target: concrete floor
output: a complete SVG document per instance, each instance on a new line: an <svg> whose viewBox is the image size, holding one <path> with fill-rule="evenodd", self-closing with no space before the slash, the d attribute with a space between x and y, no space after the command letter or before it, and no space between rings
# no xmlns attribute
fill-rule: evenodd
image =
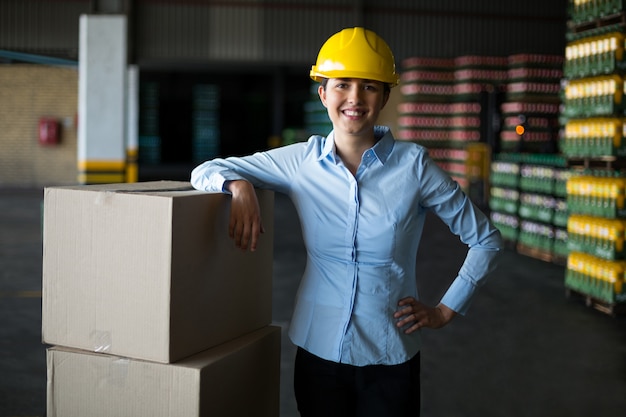
<svg viewBox="0 0 626 417"><path fill-rule="evenodd" d="M585 416L620 417L626 414L626 318L611 317L585 306L581 299L565 298L563 284L564 267L520 255L508 249L501 258L501 266L480 294L467 317L458 318L443 330L425 330L422 357L423 404L422 417L572 417ZM0 417L25 416L44 416L46 377L45 348L41 343L41 190L0 190ZM274 323L283 326L281 401L281 417L297 417L291 384L294 349L287 339L286 334L299 277L305 262L298 222L291 205L284 197L277 196L275 216L276 236L275 246ZM419 254L419 280L423 300L435 304L460 265L465 249L436 218L432 218L427 227Z"/></svg>

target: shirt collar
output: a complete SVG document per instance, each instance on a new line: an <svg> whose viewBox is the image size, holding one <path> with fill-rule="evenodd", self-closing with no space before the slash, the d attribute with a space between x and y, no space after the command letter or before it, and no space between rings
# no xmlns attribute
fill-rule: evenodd
<svg viewBox="0 0 626 417"><path fill-rule="evenodd" d="M384 165L388 158L393 148L394 142L393 136L389 127L385 126L374 126L374 134L377 141L375 145L371 148L379 161ZM337 162L336 151L334 139L334 131L331 131L324 142L324 146L318 160L321 160L328 157L332 159L336 164Z"/></svg>

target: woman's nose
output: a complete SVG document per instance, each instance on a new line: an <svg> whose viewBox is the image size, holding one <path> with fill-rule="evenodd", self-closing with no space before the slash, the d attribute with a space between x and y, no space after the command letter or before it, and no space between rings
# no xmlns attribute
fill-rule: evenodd
<svg viewBox="0 0 626 417"><path fill-rule="evenodd" d="M348 97L350 102L355 103L359 103L361 99L361 94L362 90L357 86L352 86L349 91L349 93Z"/></svg>

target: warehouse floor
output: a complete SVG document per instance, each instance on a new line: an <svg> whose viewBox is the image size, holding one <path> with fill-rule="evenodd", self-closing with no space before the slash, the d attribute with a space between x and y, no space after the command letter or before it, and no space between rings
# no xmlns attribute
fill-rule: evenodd
<svg viewBox="0 0 626 417"><path fill-rule="evenodd" d="M538 416L563 417L593 416L622 417L626 411L626 317L612 317L588 307L579 298L566 298L563 286L564 267L517 254L508 248L502 256L500 267L479 295L467 317L458 318L444 329L423 331L424 345L422 355L423 417L534 417ZM45 415L46 366L45 347L41 343L41 190L0 190L0 417ZM291 385L294 350L286 336L294 296L305 259L296 218L291 204L283 196L277 196L275 212L274 322L283 327L281 402L281 417L297 416ZM418 258L420 287L424 301L435 304L461 263L464 248L437 219L432 218L427 227Z"/></svg>

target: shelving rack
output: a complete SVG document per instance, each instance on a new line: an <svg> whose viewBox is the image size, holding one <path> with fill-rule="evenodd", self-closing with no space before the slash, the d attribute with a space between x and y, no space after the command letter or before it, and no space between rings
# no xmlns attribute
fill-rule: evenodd
<svg viewBox="0 0 626 417"><path fill-rule="evenodd" d="M192 142L192 153L193 161L197 163L205 161L214 158L220 154L220 91L218 85L210 84L198 84L193 86L192 92L193 96L192 129L193 129Z"/></svg>
<svg viewBox="0 0 626 417"><path fill-rule="evenodd" d="M326 136L333 129L331 121L328 116L327 110L321 102L317 91L319 83L315 82L310 84L309 99L304 105L305 121L305 125L304 129L306 132L303 138L298 139L300 140L306 140L307 137L311 135L321 135Z"/></svg>
<svg viewBox="0 0 626 417"><path fill-rule="evenodd" d="M139 100L142 110L139 117L138 156L139 162L143 164L157 164L161 162L161 140L159 124L159 109L160 91L159 84L155 82L142 82L141 84Z"/></svg>

